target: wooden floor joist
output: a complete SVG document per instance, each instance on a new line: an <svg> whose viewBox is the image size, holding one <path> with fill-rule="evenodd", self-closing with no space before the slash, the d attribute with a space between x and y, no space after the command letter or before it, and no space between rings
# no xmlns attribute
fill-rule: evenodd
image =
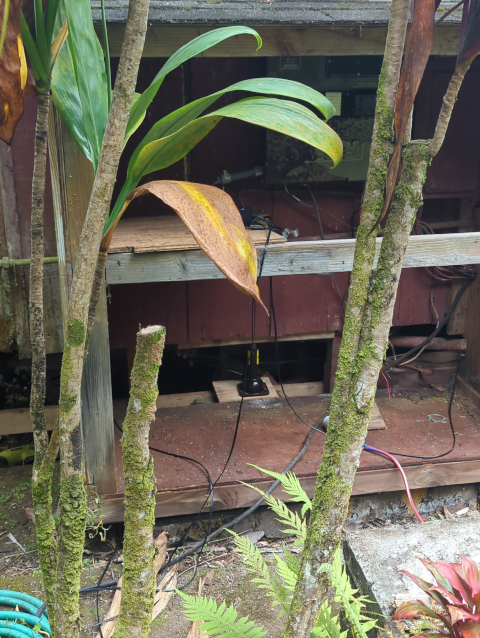
<svg viewBox="0 0 480 638"><path fill-rule="evenodd" d="M108 255L106 277L107 283L111 285L116 284L221 279L226 277L201 250L136 254L130 253L112 254ZM270 246L266 255L263 268L263 277L301 274L331 274L341 272L350 272L352 268L356 239L344 239L344 240L292 242ZM434 235L410 236L402 268L476 264L480 262L480 233L475 232ZM264 247L256 246L259 259L263 257ZM382 240L377 238L377 260Z"/></svg>
<svg viewBox="0 0 480 638"><path fill-rule="evenodd" d="M473 483L478 482L480 478L480 460L466 461L423 465L404 468L411 489L421 489L432 487ZM204 487L157 493L155 517L196 514L204 504L209 492L208 487ZM362 495L405 490L402 478L396 467L375 470L357 471L352 495ZM250 507L258 500L258 493L243 484L221 485L215 488L214 510L232 509ZM106 523L123 520L124 496L120 494L102 497L102 514ZM316 483L316 475L301 478L302 486L311 498L313 495ZM264 491L272 484L271 480L255 482L255 486ZM289 497L278 487L272 494L287 502Z"/></svg>

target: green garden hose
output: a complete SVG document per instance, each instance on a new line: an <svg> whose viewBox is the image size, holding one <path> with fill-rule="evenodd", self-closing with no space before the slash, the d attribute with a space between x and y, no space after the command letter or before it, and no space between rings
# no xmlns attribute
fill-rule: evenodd
<svg viewBox="0 0 480 638"><path fill-rule="evenodd" d="M0 638L33 638L37 637L40 638L46 634L51 635L51 629L48 620L48 615L43 602L27 594L5 590L0 590L0 608L11 607L14 611L0 609ZM17 607L19 611L15 611Z"/></svg>

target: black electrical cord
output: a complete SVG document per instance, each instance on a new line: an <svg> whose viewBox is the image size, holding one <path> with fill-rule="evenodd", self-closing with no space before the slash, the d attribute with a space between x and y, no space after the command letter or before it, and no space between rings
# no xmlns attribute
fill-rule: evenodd
<svg viewBox="0 0 480 638"><path fill-rule="evenodd" d="M438 455L426 456L407 454L395 451L388 451L388 453L397 456L426 460L430 460L442 458L450 454L456 448L456 434L455 432L451 414L453 401L455 392L460 364L463 358L463 355L458 361L454 376L452 391L449 402L448 413L449 422L452 434L453 443L451 447L448 451Z"/></svg>
<svg viewBox="0 0 480 638"><path fill-rule="evenodd" d="M258 501L231 521L225 524L209 535L207 541L210 542L219 536L225 530L238 524L257 509L264 502L265 498L263 495ZM286 474L294 468L308 450L310 443L315 431L325 433L321 430L316 428L312 428L305 440L304 444L301 450L287 466L281 474ZM186 550L183 554L168 562L168 566L175 565L194 553L198 550L200 543ZM280 480L276 479L269 488L265 491L265 495L271 494L276 488L280 484ZM323 417L317 421L316 425L320 426L323 420Z"/></svg>
<svg viewBox="0 0 480 638"><path fill-rule="evenodd" d="M439 333L446 324L467 286L475 279L469 278L464 281L458 291L452 304L443 319L438 325L436 329L425 339L419 344L407 352L397 357L382 368L384 373L388 372L392 368L409 359L413 355L425 346Z"/></svg>

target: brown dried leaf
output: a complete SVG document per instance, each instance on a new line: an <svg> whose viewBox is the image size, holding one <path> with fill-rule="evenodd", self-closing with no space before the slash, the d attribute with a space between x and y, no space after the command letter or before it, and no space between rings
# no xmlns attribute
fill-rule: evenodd
<svg viewBox="0 0 480 638"><path fill-rule="evenodd" d="M149 193L154 195L173 208L192 233L203 251L238 289L254 298L266 309L261 300L257 284L257 256L254 244L245 230L239 211L229 195L216 187L192 183L163 180L150 182L137 188L128 195L127 202L137 197Z"/></svg>
<svg viewBox="0 0 480 638"><path fill-rule="evenodd" d="M27 66L20 31L21 0L11 0L8 19L6 36L3 50L0 59L0 139L10 145L16 126L23 114L23 92L27 79ZM0 24L2 24L5 4L3 1L0 5Z"/></svg>
<svg viewBox="0 0 480 638"><path fill-rule="evenodd" d="M405 57L400 77L394 118L395 130L395 148L387 170L384 204L379 218L371 232L380 224L389 209L400 174L401 166L400 167L402 146L408 122L413 106L430 54L433 42L433 37L435 22L435 0L422 0L415 3L415 10L411 28L408 37L405 50Z"/></svg>

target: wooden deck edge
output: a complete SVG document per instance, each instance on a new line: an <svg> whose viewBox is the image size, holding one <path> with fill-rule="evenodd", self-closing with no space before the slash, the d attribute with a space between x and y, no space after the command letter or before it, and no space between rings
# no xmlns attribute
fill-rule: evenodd
<svg viewBox="0 0 480 638"><path fill-rule="evenodd" d="M457 383L458 387L468 398L472 400L472 401L476 407L480 408L480 393L462 376L458 375L457 379Z"/></svg>
<svg viewBox="0 0 480 638"><path fill-rule="evenodd" d="M480 459L475 460L425 464L404 468L411 489L456 485L480 482ZM195 487L186 489L156 493L155 518L196 514L204 504L208 494L208 487ZM375 470L359 470L356 475L353 492L353 496L404 490L404 485L400 474L395 467ZM217 486L214 495L214 511L250 507L258 500L257 492L239 483L229 485ZM109 523L123 521L124 503L124 494L102 496L101 509L104 522ZM301 482L308 495L312 498L315 488L316 476L301 477ZM273 494L286 502L290 499L279 487ZM263 490L268 488L272 481L260 480L254 485Z"/></svg>

